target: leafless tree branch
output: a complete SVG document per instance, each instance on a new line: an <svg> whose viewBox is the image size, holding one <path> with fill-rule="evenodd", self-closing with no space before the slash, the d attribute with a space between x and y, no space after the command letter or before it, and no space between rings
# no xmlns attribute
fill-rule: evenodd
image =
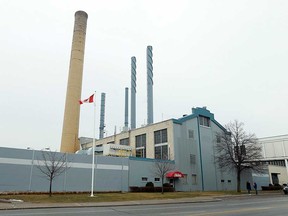
<svg viewBox="0 0 288 216"><path fill-rule="evenodd" d="M43 173L45 178L49 181L49 196L53 195L52 194L52 186L54 178L60 175L70 168L69 164L67 161L67 154L61 154L56 152L48 151L42 151L41 154L42 158L37 161L38 163L37 168Z"/></svg>
<svg viewBox="0 0 288 216"><path fill-rule="evenodd" d="M154 164L152 172L153 172L155 176L159 177L161 179L162 187L162 195L164 192L164 185L163 187L164 179L165 177L168 172L173 170L174 168L175 170L175 165L171 162L173 161L165 160L156 160L156 162Z"/></svg>
<svg viewBox="0 0 288 216"><path fill-rule="evenodd" d="M253 134L248 134L245 132L243 127L244 125L243 123L236 120L233 121L235 122L231 122L225 126L227 131L222 133L216 134L221 138L221 142L217 143L215 148L216 156L215 154L216 162L221 170L225 171L232 170L236 170L237 174L237 191L240 192L241 172L247 169L250 169L258 173L263 173L265 169L261 161L262 157L262 151L261 147L258 143L257 137Z"/></svg>

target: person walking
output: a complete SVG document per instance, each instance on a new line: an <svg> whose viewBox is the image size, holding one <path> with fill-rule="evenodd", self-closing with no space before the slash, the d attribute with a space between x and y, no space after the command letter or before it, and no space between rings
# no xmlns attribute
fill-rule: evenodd
<svg viewBox="0 0 288 216"><path fill-rule="evenodd" d="M255 181L253 185L255 192L255 194L258 195L257 184Z"/></svg>
<svg viewBox="0 0 288 216"><path fill-rule="evenodd" d="M247 181L246 184L246 188L248 192L249 195L251 190L251 185L249 181Z"/></svg>

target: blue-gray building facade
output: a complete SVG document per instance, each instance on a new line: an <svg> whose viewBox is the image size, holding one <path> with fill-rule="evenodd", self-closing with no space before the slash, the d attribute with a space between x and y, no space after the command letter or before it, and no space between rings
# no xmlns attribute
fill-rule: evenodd
<svg viewBox="0 0 288 216"><path fill-rule="evenodd" d="M188 115L176 120L173 120L174 125L173 130L174 135L175 163L179 168L179 170L187 176L187 179L179 179L178 190L190 191L234 190L236 187L236 178L234 172L228 173L221 171L215 162L215 148L217 140L217 134L225 132L225 128L214 119L214 114L205 108L192 108L192 115Z"/></svg>
<svg viewBox="0 0 288 216"><path fill-rule="evenodd" d="M0 148L0 191L8 191L6 192L20 191L45 192L49 190L49 182L44 174L40 171L39 166L43 166L44 162L43 160L42 151L20 149L4 148ZM94 191L102 192L123 191L128 191L128 176L129 172L128 163L128 158L113 157L95 156L95 172ZM90 155L66 154L67 158L67 169L53 180L53 191L74 191L87 192L91 191L92 173L92 156ZM60 156L64 153L56 153Z"/></svg>
<svg viewBox="0 0 288 216"><path fill-rule="evenodd" d="M192 114L184 116L178 119L172 119L138 128L98 140L96 142L96 146L99 146L111 143L120 144L125 140L125 144L135 149L134 156L130 157L95 156L95 172L94 191L104 192L117 191L127 192L131 186L145 186L147 182L153 182L155 186L160 186L164 183L168 182L175 187L175 191L211 191L236 190L236 173L233 169L228 172L223 172L217 165L215 161L215 149L217 142L221 142L217 138L218 133L225 132L225 128L215 120L214 114L205 108L192 108ZM41 157L42 152L34 150L3 148L0 148L0 191L47 191L49 184L37 167ZM90 191L91 185L92 155L67 154L67 160L69 168L53 182L53 191ZM159 160L169 160L173 166L173 171L179 171L184 175L180 178L165 178L163 183L154 171L155 165ZM256 180L260 182L259 186L269 184L269 179L265 176L260 176L246 171L242 176L241 188L245 191L245 182ZM91 148L91 143L85 143L85 147Z"/></svg>

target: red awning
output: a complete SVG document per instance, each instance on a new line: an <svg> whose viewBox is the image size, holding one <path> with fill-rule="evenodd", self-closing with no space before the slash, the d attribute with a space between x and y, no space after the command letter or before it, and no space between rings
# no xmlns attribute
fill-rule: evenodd
<svg viewBox="0 0 288 216"><path fill-rule="evenodd" d="M167 179L168 178L183 178L184 176L184 174L179 171L173 171L166 174Z"/></svg>

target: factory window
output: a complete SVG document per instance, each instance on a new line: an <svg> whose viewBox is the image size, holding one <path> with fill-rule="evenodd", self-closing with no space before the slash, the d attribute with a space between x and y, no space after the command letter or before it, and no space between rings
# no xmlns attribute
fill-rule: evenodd
<svg viewBox="0 0 288 216"><path fill-rule="evenodd" d="M136 136L136 157L146 158L146 134L144 134Z"/></svg>
<svg viewBox="0 0 288 216"><path fill-rule="evenodd" d="M270 165L279 166L285 166L285 161L283 160L275 161L277 160L273 161L268 161L269 166Z"/></svg>
<svg viewBox="0 0 288 216"><path fill-rule="evenodd" d="M197 175L196 174L192 174L192 185L197 185Z"/></svg>
<svg viewBox="0 0 288 216"><path fill-rule="evenodd" d="M120 139L120 145L124 145L128 146L129 144L129 138L123 138L125 139Z"/></svg>
<svg viewBox="0 0 288 216"><path fill-rule="evenodd" d="M196 164L196 155L194 154L190 154L190 163L192 164Z"/></svg>
<svg viewBox="0 0 288 216"><path fill-rule="evenodd" d="M146 147L146 134L144 134L136 136L136 148L141 147Z"/></svg>
<svg viewBox="0 0 288 216"><path fill-rule="evenodd" d="M187 184L188 184L187 178L187 174L183 174L183 178L181 180L182 184L186 185Z"/></svg>
<svg viewBox="0 0 288 216"><path fill-rule="evenodd" d="M188 130L188 137L189 139L193 139L194 137L194 130Z"/></svg>
<svg viewBox="0 0 288 216"><path fill-rule="evenodd" d="M155 146L155 159L160 159L165 160L169 159L168 154L168 146L167 144L165 145L159 145Z"/></svg>
<svg viewBox="0 0 288 216"><path fill-rule="evenodd" d="M157 144L162 143L166 143L167 141L167 129L163 129L161 130L155 131L154 134L154 143Z"/></svg>
<svg viewBox="0 0 288 216"><path fill-rule="evenodd" d="M210 119L208 117L200 116L199 117L199 121L201 126L211 127L210 126Z"/></svg>
<svg viewBox="0 0 288 216"><path fill-rule="evenodd" d="M142 147L140 148L136 148L136 157L146 158L146 149Z"/></svg>

